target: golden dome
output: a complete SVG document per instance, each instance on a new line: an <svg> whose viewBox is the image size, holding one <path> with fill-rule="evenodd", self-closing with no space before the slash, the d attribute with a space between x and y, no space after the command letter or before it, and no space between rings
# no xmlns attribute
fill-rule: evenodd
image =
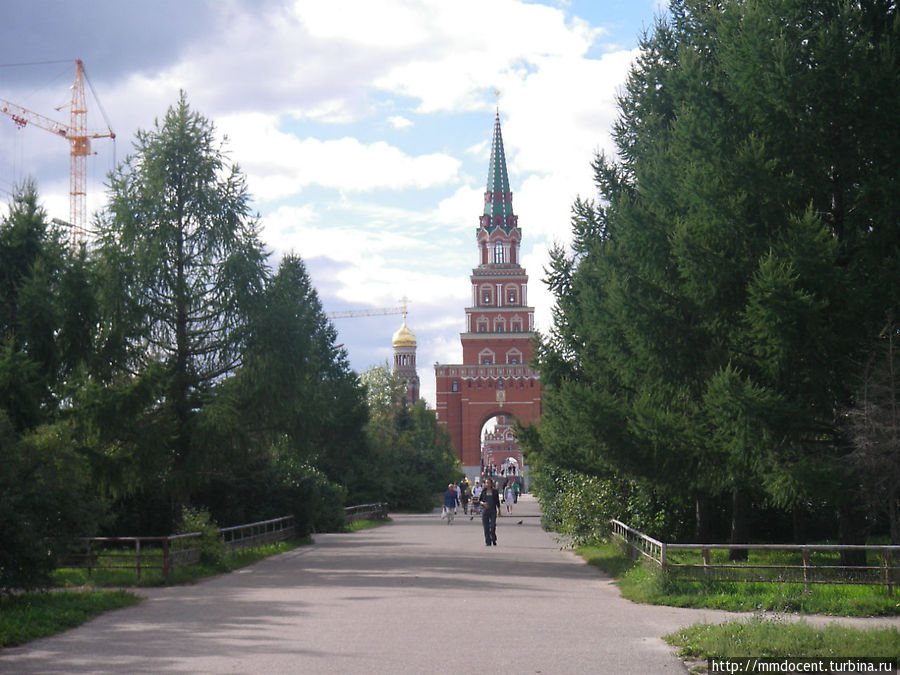
<svg viewBox="0 0 900 675"><path fill-rule="evenodd" d="M399 330L394 333L392 343L394 347L405 346L410 346L415 347L417 343L416 338L412 331L407 327L405 315L404 316L403 324Z"/></svg>

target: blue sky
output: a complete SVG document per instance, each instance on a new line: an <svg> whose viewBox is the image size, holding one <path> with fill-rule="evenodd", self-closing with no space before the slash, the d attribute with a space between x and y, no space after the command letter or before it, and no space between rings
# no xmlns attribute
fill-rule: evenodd
<svg viewBox="0 0 900 675"><path fill-rule="evenodd" d="M596 151L613 152L609 134L615 115L615 97L624 81L641 31L651 27L662 6L653 0L542 1L494 0L215 0L95 1L36 0L6 6L0 30L0 97L65 122L68 112L54 110L68 100L76 58L82 59L99 103L89 94L89 129L105 128L104 113L118 140L96 142L88 166L88 210L93 212L105 204L105 174L131 151L136 129L150 129L184 89L192 106L211 120L227 139L226 150L246 175L273 266L289 250L302 256L327 311L391 307L409 297L409 326L417 336L422 396L434 404L434 363L458 363L462 357L459 339L470 294L468 277L476 261L475 230L482 207L494 113L499 106L514 206L523 234L523 263L529 274L529 292L539 329L548 329L552 302L541 281L550 246L569 241L569 211L574 198L594 196L590 162ZM17 129L4 115L0 119L0 190L4 209L13 184L32 175L50 216L68 217L68 145L38 128ZM399 315L334 320L353 367L360 372L389 358L391 334L401 325Z"/></svg>

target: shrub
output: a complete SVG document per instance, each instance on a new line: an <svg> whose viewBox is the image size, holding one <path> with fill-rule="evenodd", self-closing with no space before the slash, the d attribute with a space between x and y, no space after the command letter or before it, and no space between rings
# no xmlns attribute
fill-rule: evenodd
<svg viewBox="0 0 900 675"><path fill-rule="evenodd" d="M225 552L224 544L218 527L211 517L208 511L184 506L181 516L181 521L177 530L178 535L196 532L201 534L198 545L200 553L200 563L213 566L218 565L223 561Z"/></svg>

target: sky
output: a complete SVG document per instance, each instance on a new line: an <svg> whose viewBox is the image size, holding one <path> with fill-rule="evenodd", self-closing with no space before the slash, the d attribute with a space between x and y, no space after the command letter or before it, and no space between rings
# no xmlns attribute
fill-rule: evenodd
<svg viewBox="0 0 900 675"><path fill-rule="evenodd" d="M550 329L553 300L543 282L550 248L570 242L570 208L575 199L595 197L590 164L597 152L615 155L610 133L617 114L615 99L624 83L640 37L665 9L659 0L149 0L34 0L5 4L0 29L0 98L66 123L76 58L85 62L89 131L114 130L117 140L94 140L87 167L89 215L106 204L106 175L133 151L136 131L150 131L183 90L192 108L213 122L231 161L244 173L273 269L285 253L301 255L326 312L395 308L407 301L409 328L416 334L421 395L434 406L434 363L461 363L460 334L471 295L469 277L477 261L476 230L482 210L494 116L499 111L515 211L522 231L522 263L529 275L529 299L539 331ZM21 129L0 114L0 214L5 213L13 187L31 176L49 216L68 220L69 147L64 140L32 126ZM403 323L399 314L333 319L353 369L360 372L391 359L391 336Z"/></svg>

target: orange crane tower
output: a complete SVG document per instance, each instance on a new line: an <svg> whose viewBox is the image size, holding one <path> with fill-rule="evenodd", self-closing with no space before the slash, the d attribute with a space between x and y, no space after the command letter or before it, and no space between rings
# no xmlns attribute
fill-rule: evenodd
<svg viewBox="0 0 900 675"><path fill-rule="evenodd" d="M116 139L115 133L108 127L106 131L88 132L86 128L87 124L87 109L84 88L84 70L83 63L79 58L76 62L76 71L70 106L70 120L68 125L54 120L6 100L0 98L0 111L10 116L15 124L21 128L30 123L65 138L70 144L70 223L72 227L72 242L76 247L86 226L86 157L91 154L91 139L104 138Z"/></svg>

